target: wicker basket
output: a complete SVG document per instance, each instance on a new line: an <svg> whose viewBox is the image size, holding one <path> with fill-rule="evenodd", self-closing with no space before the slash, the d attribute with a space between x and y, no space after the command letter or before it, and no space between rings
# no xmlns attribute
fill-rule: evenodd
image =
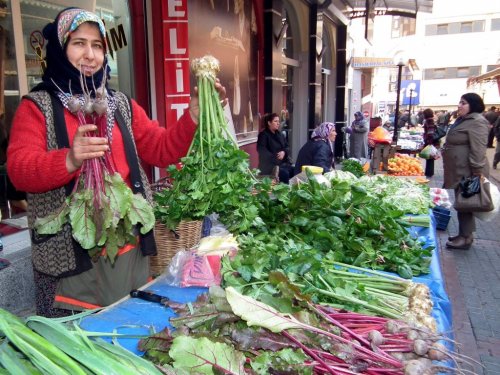
<svg viewBox="0 0 500 375"><path fill-rule="evenodd" d="M173 257L179 250L188 249L200 242L203 220L197 221L181 221L175 232L167 228L164 224L157 222L154 228L155 237L157 245L157 256L150 256L150 276L155 277L163 273Z"/></svg>

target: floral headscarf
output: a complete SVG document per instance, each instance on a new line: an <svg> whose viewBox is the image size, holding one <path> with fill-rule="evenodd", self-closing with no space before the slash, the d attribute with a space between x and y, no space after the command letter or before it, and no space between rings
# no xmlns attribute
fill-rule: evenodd
<svg viewBox="0 0 500 375"><path fill-rule="evenodd" d="M67 8L59 13L55 20L44 27L43 32L44 37L47 41L46 54L46 58L47 67L42 77L42 82L33 89L33 91L45 90L54 94L62 93L75 95L82 94L82 88L80 82L81 72L67 59L65 48L69 35L79 27L82 23L89 22L95 23L98 27L104 43L106 39L106 32L103 23L98 16L88 11L78 8ZM87 87L91 88L100 86L106 75L109 79L109 69L106 55L103 64L103 68L98 71L91 77L85 77Z"/></svg>
<svg viewBox="0 0 500 375"><path fill-rule="evenodd" d="M333 128L334 129L335 129L335 125L333 123L329 122L323 122L315 128L311 135L311 138L318 138L326 140L329 140L329 135Z"/></svg>
<svg viewBox="0 0 500 375"><path fill-rule="evenodd" d="M70 33L76 30L82 23L89 22L93 22L97 24L102 37L105 40L106 31L103 23L101 19L95 14L88 11L77 8L71 8L65 10L61 12L58 19L57 28L57 33L59 41L62 47L64 47Z"/></svg>

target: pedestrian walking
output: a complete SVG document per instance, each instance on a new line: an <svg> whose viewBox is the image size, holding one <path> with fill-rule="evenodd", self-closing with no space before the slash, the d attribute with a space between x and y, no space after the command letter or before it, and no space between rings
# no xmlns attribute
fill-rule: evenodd
<svg viewBox="0 0 500 375"><path fill-rule="evenodd" d="M435 138L436 131L437 127L434 120L434 113L432 109L428 108L423 111L424 121L423 125L424 129L424 146L432 145L437 148L441 147L440 146L440 140ZM434 158L430 157L432 158L426 159L425 174L426 178L431 178L434 174Z"/></svg>
<svg viewBox="0 0 500 375"><path fill-rule="evenodd" d="M489 124L489 129L487 145L488 148L493 148L493 142L495 135L494 127L496 122L499 117L499 112L498 112L496 107L495 106L491 106L489 110L484 114L484 116L487 120Z"/></svg>

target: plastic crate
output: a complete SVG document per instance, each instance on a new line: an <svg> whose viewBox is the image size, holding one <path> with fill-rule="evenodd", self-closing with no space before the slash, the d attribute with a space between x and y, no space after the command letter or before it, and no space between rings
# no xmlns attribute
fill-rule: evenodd
<svg viewBox="0 0 500 375"><path fill-rule="evenodd" d="M435 206L433 209L433 214L436 220L436 229L438 230L442 230L442 231L446 230L449 222L451 218L451 212L449 209L439 206Z"/></svg>

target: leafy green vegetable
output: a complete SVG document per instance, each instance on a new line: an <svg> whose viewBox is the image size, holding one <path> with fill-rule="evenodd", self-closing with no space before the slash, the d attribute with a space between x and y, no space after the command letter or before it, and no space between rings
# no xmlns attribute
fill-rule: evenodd
<svg viewBox="0 0 500 375"><path fill-rule="evenodd" d="M249 168L248 154L238 148L228 131L219 97L214 86L218 63L213 57L208 56L193 60L192 66L197 76L200 107L199 124L187 156L182 159L183 167L179 170L173 166L168 168L169 175L173 182L173 187L155 194L156 205L155 216L169 227L174 230L181 220L199 220L212 213L220 213L220 219L232 233L245 232L257 219L258 214L251 191L255 181L254 174Z"/></svg>
<svg viewBox="0 0 500 375"><path fill-rule="evenodd" d="M210 341L208 338L196 338L185 336L179 336L174 339L170 348L169 355L174 361L174 368L183 370L187 370L191 373L202 374L245 374L244 367L245 359L244 355L227 344Z"/></svg>
<svg viewBox="0 0 500 375"><path fill-rule="evenodd" d="M347 172L351 172L354 176L359 177L360 177L366 174L365 173L363 169L363 166L356 160L351 159L347 159L342 162L342 168L341 166L342 171Z"/></svg>
<svg viewBox="0 0 500 375"><path fill-rule="evenodd" d="M79 187L70 195L66 199L64 203L57 212L35 220L34 226L39 234L54 234L60 231L67 222L71 225L73 238L85 249L93 255L100 253L105 246L106 256L114 263L119 248L128 243L136 243L136 238L133 232L133 225L139 225L141 233L146 233L153 229L155 219L152 207L141 194L134 194L118 173L111 175L105 173L103 179L103 187L100 192L93 189L85 189L83 179L79 180ZM99 201L102 206L95 207L95 194L100 196Z"/></svg>

